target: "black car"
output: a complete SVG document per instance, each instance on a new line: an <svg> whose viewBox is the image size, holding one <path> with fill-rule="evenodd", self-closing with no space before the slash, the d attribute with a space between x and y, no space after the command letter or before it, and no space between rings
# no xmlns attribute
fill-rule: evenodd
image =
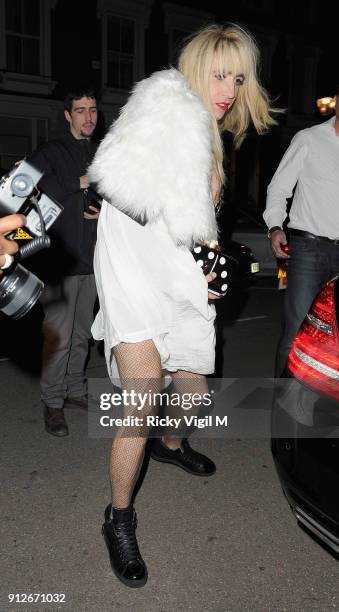
<svg viewBox="0 0 339 612"><path fill-rule="evenodd" d="M223 247L228 256L232 258L236 263L236 277L240 280L245 277L248 277L260 271L260 265L252 250L247 246L241 243L231 240L227 240L223 245Z"/></svg>
<svg viewBox="0 0 339 612"><path fill-rule="evenodd" d="M335 553L339 555L339 330L339 275L327 284L316 298L295 339L289 355L287 368L283 376L276 384L272 414L272 453L284 493L298 522Z"/></svg>

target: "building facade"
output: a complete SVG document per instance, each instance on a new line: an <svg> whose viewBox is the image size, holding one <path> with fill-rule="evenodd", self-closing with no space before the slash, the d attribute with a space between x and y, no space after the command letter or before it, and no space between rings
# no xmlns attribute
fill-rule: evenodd
<svg viewBox="0 0 339 612"><path fill-rule="evenodd" d="M286 107L286 113L272 135L261 140L251 133L241 152L231 158L229 184L232 197L242 204L246 202L256 211L262 208L265 187L283 150L296 130L320 121L315 104L316 97L333 93L328 91L319 92L319 75L323 53L321 36L312 37L312 32L319 28L320 1L312 0L305 2L285 2L283 6L276 0L238 0L235 7L229 2L222 8L217 0L187 0L172 2L160 0L89 0L85 6L74 0L0 0L0 165L2 173L10 168L14 162L28 154L41 143L58 135L65 129L62 100L67 90L81 83L94 85L100 93L100 107L107 127L114 120L134 83L154 71L175 63L178 46L183 38L206 23L213 22L234 21L246 25L256 37L262 52L262 81L276 99L275 105Z"/></svg>

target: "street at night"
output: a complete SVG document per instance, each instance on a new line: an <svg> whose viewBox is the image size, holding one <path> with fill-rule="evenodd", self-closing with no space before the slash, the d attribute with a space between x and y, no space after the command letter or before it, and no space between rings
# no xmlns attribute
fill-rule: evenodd
<svg viewBox="0 0 339 612"><path fill-rule="evenodd" d="M196 478L174 467L150 461L145 480L135 503L139 518L138 535L151 575L144 589L135 591L124 587L112 575L101 530L103 509L109 500L108 461L110 443L108 439L92 439L88 437L86 413L78 409L66 410L71 436L58 439L44 432L38 380L10 361L0 363L1 375L2 482L1 495L2 521L2 610L65 609L74 612L101 610L147 611L202 610L236 612L247 611L293 611L323 612L337 609L338 564L335 558L298 527L281 490L271 457L269 440L219 439L194 439L195 448L207 453L217 464L217 474L209 478ZM224 326L223 373L224 377L272 377L275 346L279 331L282 293L258 280L251 290L247 305L237 316L237 321ZM65 604L9 604L8 593L65 593ZM106 377L104 359L93 346L88 371L89 378ZM253 397L255 402L269 406L270 392L262 391Z"/></svg>
<svg viewBox="0 0 339 612"><path fill-rule="evenodd" d="M339 149L338 4L313 0L238 0L232 4L213 0L55 0L0 0L0 310L1 564L0 612L66 610L70 612L327 612L339 610L339 412Z"/></svg>

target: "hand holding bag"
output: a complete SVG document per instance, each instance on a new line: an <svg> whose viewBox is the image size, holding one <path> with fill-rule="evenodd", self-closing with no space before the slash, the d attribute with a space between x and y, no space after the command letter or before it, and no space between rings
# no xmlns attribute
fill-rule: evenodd
<svg viewBox="0 0 339 612"><path fill-rule="evenodd" d="M216 278L212 281L208 283L208 290L212 293L218 296L224 296L229 288L230 283L233 279L237 269L237 260L230 255L226 254L225 250L219 245L208 246L207 244L196 244L191 252L198 265L202 268L203 273L206 275L212 272L216 273Z"/></svg>

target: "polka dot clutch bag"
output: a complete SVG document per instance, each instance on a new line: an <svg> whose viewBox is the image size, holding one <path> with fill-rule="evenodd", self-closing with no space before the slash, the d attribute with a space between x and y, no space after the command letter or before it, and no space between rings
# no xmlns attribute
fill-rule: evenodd
<svg viewBox="0 0 339 612"><path fill-rule="evenodd" d="M202 268L203 273L206 275L211 272L216 273L216 278L207 285L210 292L216 295L225 295L233 278L237 268L237 261L231 256L226 254L223 248L218 245L211 247L205 244L196 244L191 252L198 265Z"/></svg>

